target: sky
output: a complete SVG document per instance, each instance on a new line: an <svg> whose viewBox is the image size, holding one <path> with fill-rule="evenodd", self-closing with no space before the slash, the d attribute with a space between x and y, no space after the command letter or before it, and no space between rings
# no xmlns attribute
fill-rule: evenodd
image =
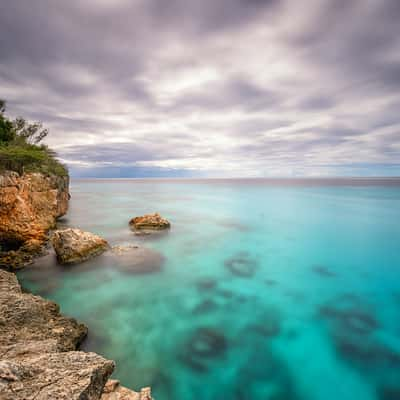
<svg viewBox="0 0 400 400"><path fill-rule="evenodd" d="M46 143L54 148L74 177L264 177L323 176L400 176L400 0L392 0L173 0L2 0L0 4L0 98L7 100L9 116L21 115L32 121L41 121L51 131Z"/></svg>

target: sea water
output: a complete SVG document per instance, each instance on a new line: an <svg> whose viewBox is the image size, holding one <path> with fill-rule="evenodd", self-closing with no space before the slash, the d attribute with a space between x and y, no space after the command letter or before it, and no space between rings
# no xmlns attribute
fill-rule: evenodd
<svg viewBox="0 0 400 400"><path fill-rule="evenodd" d="M102 256L77 266L58 267L52 254L19 274L23 286L60 304L62 312L83 322L89 327L89 335L82 347L115 360L118 365L113 376L132 389L151 385L156 400L178 399L287 400L292 399L317 400L400 400L400 181L362 181L188 180L72 180L70 210L59 226L77 227L103 236L113 245L135 245L156 251L164 257L163 265L139 271L118 269L118 256L108 260ZM171 231L162 235L136 236L129 228L128 223L131 217L158 211L172 223Z"/></svg>

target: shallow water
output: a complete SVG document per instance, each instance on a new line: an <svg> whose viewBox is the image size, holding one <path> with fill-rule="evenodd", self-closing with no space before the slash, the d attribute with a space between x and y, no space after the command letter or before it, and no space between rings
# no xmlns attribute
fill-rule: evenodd
<svg viewBox="0 0 400 400"><path fill-rule="evenodd" d="M164 263L146 273L122 268L127 258L103 256L78 266L62 268L56 265L51 255L19 274L24 286L59 303L63 312L84 321L91 332L83 347L116 360L118 366L114 375L128 387L137 388L150 385L157 400L168 399L251 399L400 400L400 185L397 180L377 183L340 181L333 185L323 181L287 182L254 180L240 181L85 180L72 181L70 211L59 223L92 231L119 245L137 244L159 252L165 257ZM156 211L171 220L172 228L169 234L138 238L129 231L128 224L130 217Z"/></svg>

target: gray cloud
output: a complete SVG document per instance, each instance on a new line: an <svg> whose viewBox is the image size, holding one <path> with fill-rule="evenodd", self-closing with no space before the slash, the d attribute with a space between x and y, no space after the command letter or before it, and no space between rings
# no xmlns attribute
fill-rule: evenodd
<svg viewBox="0 0 400 400"><path fill-rule="evenodd" d="M171 0L96 0L60 2L37 0L34 8L28 0L16 0L0 3L0 96L8 99L8 113L42 121L51 131L48 142L70 166L74 175L175 175L179 176L198 175L251 176L301 174L342 174L353 163L357 172L374 173L374 164L379 173L398 171L400 152L400 117L398 112L400 101L400 7L398 1L312 0L308 7L291 0L223 0L219 1Z"/></svg>

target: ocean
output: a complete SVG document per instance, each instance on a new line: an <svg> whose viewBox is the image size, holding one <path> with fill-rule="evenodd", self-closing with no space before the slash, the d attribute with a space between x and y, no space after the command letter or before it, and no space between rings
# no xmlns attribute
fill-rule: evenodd
<svg viewBox="0 0 400 400"><path fill-rule="evenodd" d="M64 314L74 317L88 325L90 334L82 347L116 360L117 366L114 376L126 386L137 390L150 385L156 400L182 399L187 400L295 400L389 400L400 399L400 179L218 180L168 180L156 179L76 180L72 179L70 210L60 221L60 226L76 227L104 236L111 245L143 247L149 249L148 258L141 268L130 267L132 254L103 255L79 265L64 267L58 266L52 253L18 274L22 284L28 290L58 302ZM127 224L131 217L157 211L173 225L168 233L146 236L135 236Z"/></svg>

